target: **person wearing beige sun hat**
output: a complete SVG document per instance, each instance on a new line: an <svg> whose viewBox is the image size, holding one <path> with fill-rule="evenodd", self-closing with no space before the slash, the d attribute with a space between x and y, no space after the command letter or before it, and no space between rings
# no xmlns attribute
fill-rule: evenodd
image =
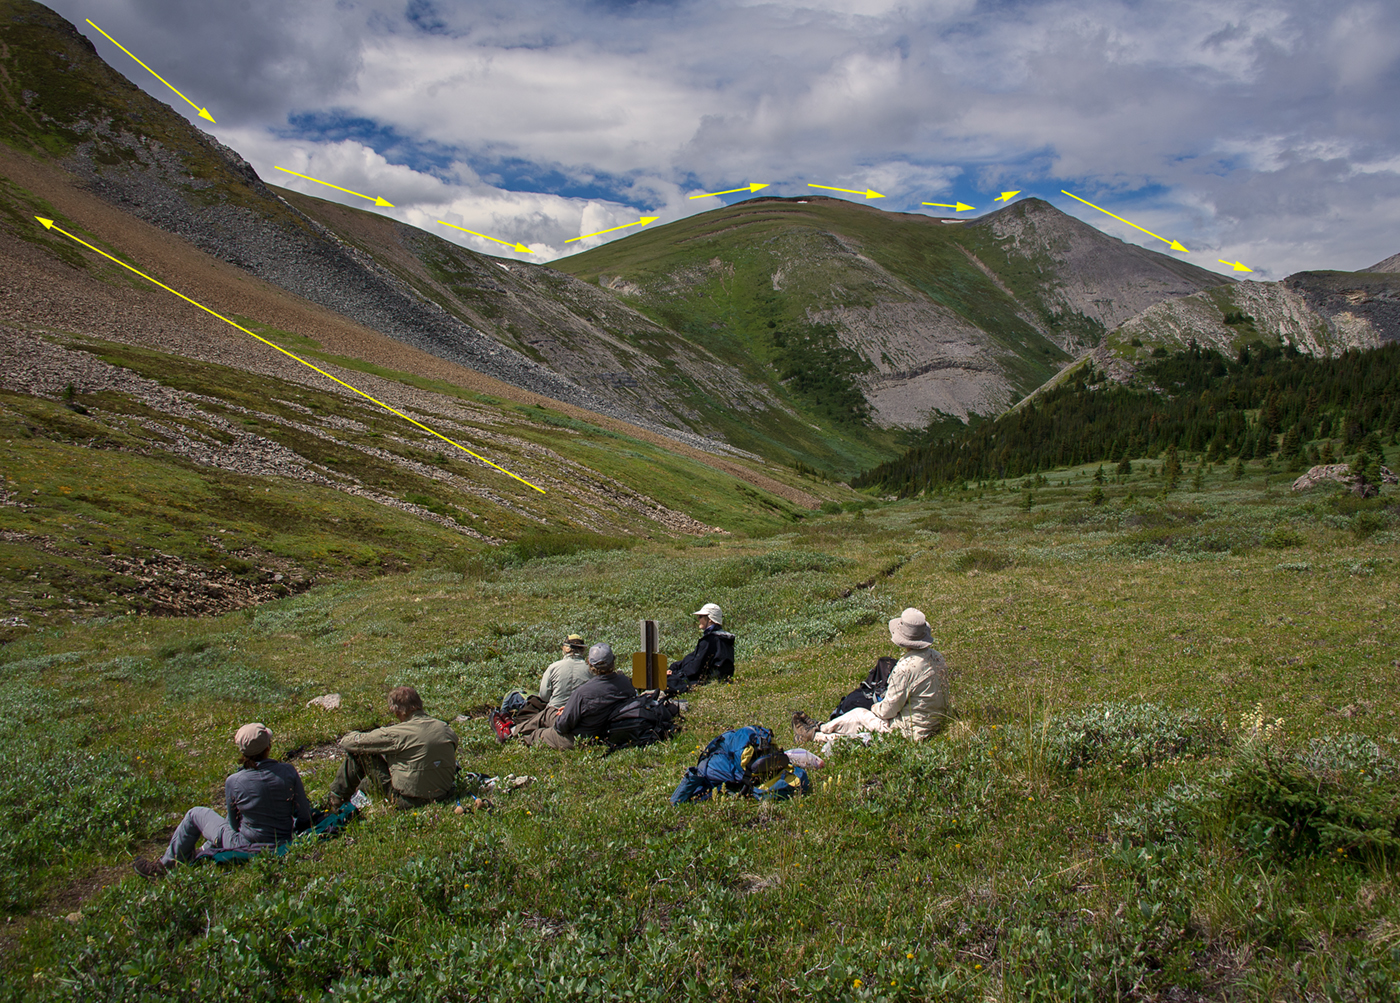
<svg viewBox="0 0 1400 1003"><path fill-rule="evenodd" d="M800 746L816 741L831 742L838 736L850 736L865 732L882 733L895 731L917 741L930 737L942 729L947 719L949 688L948 669L941 654L932 648L933 640L929 624L923 611L910 607L889 622L891 641L905 652L891 672L884 697L869 709L857 708L819 725L800 710L793 715L793 728Z"/></svg>
<svg viewBox="0 0 1400 1003"><path fill-rule="evenodd" d="M256 722L243 725L233 737L240 754L240 769L225 780L226 817L206 806L189 809L177 827L163 856L155 861L140 859L133 861L133 868L144 877L158 878L177 863L190 861L201 838L209 849L227 849L263 844L283 843L311 825L311 807L296 767L269 758L273 736L264 723Z"/></svg>

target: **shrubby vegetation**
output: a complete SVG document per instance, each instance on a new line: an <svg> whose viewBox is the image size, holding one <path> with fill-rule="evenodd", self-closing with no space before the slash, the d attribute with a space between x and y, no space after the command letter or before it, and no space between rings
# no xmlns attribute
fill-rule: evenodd
<svg viewBox="0 0 1400 1003"><path fill-rule="evenodd" d="M1400 809L1400 754L1394 736L1398 526L1390 493L1365 501L1328 489L1298 499L1279 491L1258 461L1202 468L1202 489L1159 499L1157 463L1043 472L1026 512L1019 483L816 515L778 537L588 549L334 584L213 620L126 618L39 634L0 649L0 697L27 763L0 773L10 914L1 999L607 1000L1386 999L1400 984L1395 844ZM431 712L457 722L466 770L536 777L527 788L493 793L491 812L368 813L341 838L236 868L188 868L153 886L124 870L130 854L154 848L184 808L214 797L232 764L231 731L245 719L264 719L277 735L274 753L321 749L345 730L385 723L384 689L401 681L421 687ZM567 629L632 650L639 616L659 616L668 655L689 647L693 608L717 600L741 645L737 682L694 691L680 738L639 751L555 753L497 745L478 715L510 688L531 688ZM953 673L955 718L944 735L918 746L893 736L833 753L808 798L772 805L726 799L675 810L665 800L704 742L729 726L764 723L786 743L793 708L823 717L889 647L883 621L909 604L925 609ZM334 759L297 758L314 798L326 790ZM253 689L222 688L215 665L262 673ZM341 712L306 708L308 696L341 691Z"/></svg>

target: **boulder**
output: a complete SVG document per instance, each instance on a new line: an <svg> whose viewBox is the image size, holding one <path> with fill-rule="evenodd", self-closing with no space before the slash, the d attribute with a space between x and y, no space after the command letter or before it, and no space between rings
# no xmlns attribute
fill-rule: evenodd
<svg viewBox="0 0 1400 1003"><path fill-rule="evenodd" d="M1354 489L1358 487L1358 478L1351 474L1349 464L1342 463L1315 466L1295 480L1292 486L1292 491L1304 491L1317 486L1326 481L1332 481L1346 485ZM1381 478L1383 483L1392 485L1400 483L1400 477L1388 468L1381 466Z"/></svg>
<svg viewBox="0 0 1400 1003"><path fill-rule="evenodd" d="M342 696L338 693L329 693L309 700L306 706L310 707L314 706L322 708L329 711L333 711L339 709L342 703Z"/></svg>

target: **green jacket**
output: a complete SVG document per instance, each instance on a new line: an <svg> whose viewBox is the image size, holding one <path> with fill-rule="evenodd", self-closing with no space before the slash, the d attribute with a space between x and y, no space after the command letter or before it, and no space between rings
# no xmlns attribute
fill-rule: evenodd
<svg viewBox="0 0 1400 1003"><path fill-rule="evenodd" d="M394 789L401 794L420 799L434 799L442 797L452 790L455 783L458 737L447 724L420 711L407 720L368 732L349 732L339 742L346 752L383 756L388 765Z"/></svg>

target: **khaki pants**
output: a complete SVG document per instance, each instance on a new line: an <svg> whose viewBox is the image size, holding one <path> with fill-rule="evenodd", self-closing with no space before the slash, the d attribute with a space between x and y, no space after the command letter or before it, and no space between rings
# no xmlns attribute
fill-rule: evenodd
<svg viewBox="0 0 1400 1003"><path fill-rule="evenodd" d="M331 796L342 802L348 801L364 782L396 808L415 808L452 797L451 791L436 799L411 797L394 789L387 760L379 755L347 753L330 787Z"/></svg>
<svg viewBox="0 0 1400 1003"><path fill-rule="evenodd" d="M573 738L562 735L552 726L541 730L534 737L534 742L546 747L558 750L568 750L573 748L575 743Z"/></svg>
<svg viewBox="0 0 1400 1003"><path fill-rule="evenodd" d="M546 708L540 698L532 696L530 700L535 706L528 702L522 713L517 715L513 733L526 747L533 745L543 731L552 730L553 723L560 710Z"/></svg>

